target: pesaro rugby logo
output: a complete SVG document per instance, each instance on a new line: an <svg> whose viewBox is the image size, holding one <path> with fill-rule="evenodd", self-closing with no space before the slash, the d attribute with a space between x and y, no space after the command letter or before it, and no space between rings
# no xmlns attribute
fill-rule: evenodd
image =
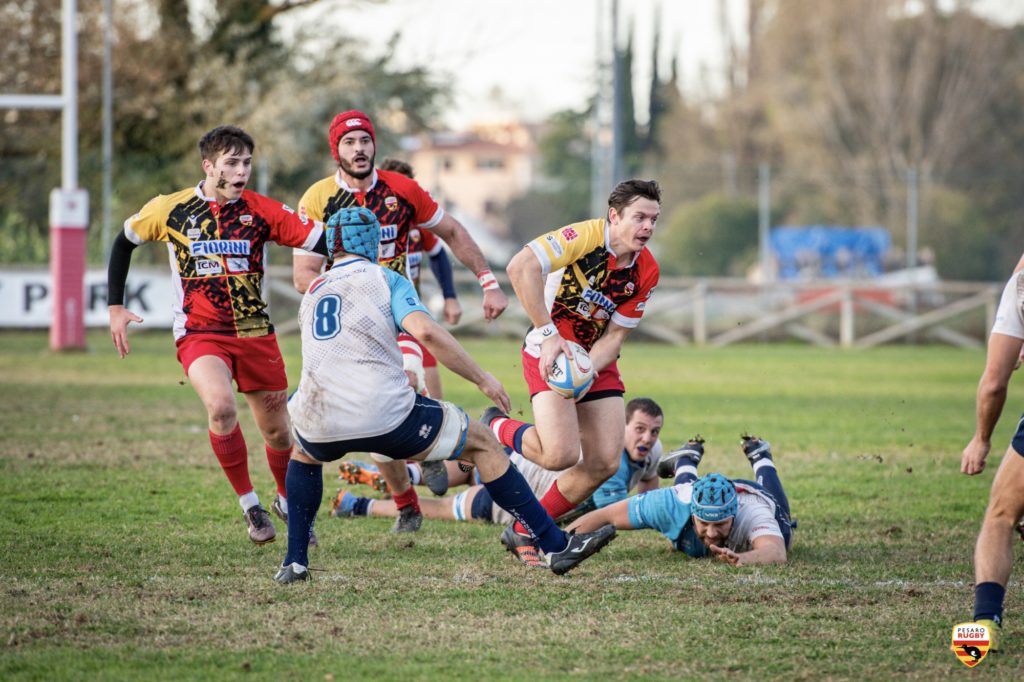
<svg viewBox="0 0 1024 682"><path fill-rule="evenodd" d="M955 625L952 630L952 640L951 649L960 661L969 667L973 667L979 664L987 655L990 645L990 635L988 627L978 623L969 622Z"/></svg>

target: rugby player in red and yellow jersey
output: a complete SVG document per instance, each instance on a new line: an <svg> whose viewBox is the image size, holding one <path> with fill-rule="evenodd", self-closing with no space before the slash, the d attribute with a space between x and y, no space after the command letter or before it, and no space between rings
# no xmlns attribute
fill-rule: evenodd
<svg viewBox="0 0 1024 682"><path fill-rule="evenodd" d="M336 115L327 131L332 154L338 167L336 172L309 187L299 202L300 215L322 221L342 208L359 206L371 210L381 223L381 237L378 263L407 276L408 238L412 229L431 230L449 246L455 256L477 276L483 291L483 310L486 321L496 319L507 308L508 300L489 268L481 250L461 223L444 211L430 195L413 179L399 173L375 169L376 147L375 128L370 118L362 111L352 110ZM402 462L379 460L378 463L399 508L411 507L420 520L418 499ZM293 258L293 278L296 289L302 294L320 273L325 261L322 256L297 254ZM418 527L418 521L409 520L408 528ZM395 530L402 530L403 516Z"/></svg>
<svg viewBox="0 0 1024 682"><path fill-rule="evenodd" d="M535 425L513 420L491 407L483 417L502 443L548 470L566 470L540 501L556 519L586 499L616 471L623 446L624 423L623 384L616 363L626 337L639 323L660 276L658 266L647 245L653 235L660 212L660 189L655 181L631 180L618 184L609 196L607 217L576 223L542 235L529 243L508 263L507 271L518 298L533 325L522 350L523 371L531 396ZM588 350L598 375L588 392L576 402L558 395L544 382L558 353L569 350L565 340L575 341ZM502 543L525 564L541 565L535 544L520 525L510 525L502 534Z"/></svg>
<svg viewBox="0 0 1024 682"><path fill-rule="evenodd" d="M292 445L287 410L287 381L284 364L261 292L269 242L326 252L323 224L300 217L289 207L245 188L251 174L254 141L245 131L232 125L211 129L198 143L206 178L197 186L152 199L138 213L129 218L112 246L108 276L108 296L111 336L120 357L128 355L127 324L144 320L123 307L124 289L133 250L145 241L167 242L176 297L174 304L174 330L178 360L208 412L209 441L241 504L251 540L260 545L274 540L276 532L268 512L260 503L249 476L247 447L238 422L234 382L248 403L265 442L266 456L278 488L272 509L286 521L287 507L285 480Z"/></svg>

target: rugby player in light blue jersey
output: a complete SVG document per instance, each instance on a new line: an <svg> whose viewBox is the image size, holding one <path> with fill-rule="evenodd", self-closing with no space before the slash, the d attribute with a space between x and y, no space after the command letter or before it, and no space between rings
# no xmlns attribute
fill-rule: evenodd
<svg viewBox="0 0 1024 682"><path fill-rule="evenodd" d="M415 336L446 367L471 382L500 408L507 411L511 401L500 382L480 367L447 331L433 320L406 277L377 265L380 223L371 210L345 207L328 220L326 241L335 261L331 269L311 283L300 305L299 318L302 340L303 368L299 386L288 402L296 442L286 480L290 510L288 551L274 580L285 584L308 579L308 536L323 494L322 463L337 460L350 452L374 452L390 458L423 461L458 459L474 464L494 502L527 527L544 553L543 567L562 575L605 546L616 534L610 523L587 533L567 533L558 528L531 491L523 476L514 468L487 426L469 419L459 406L417 394L407 380L396 336L400 330Z"/></svg>
<svg viewBox="0 0 1024 682"><path fill-rule="evenodd" d="M774 464L769 443L753 436L743 436L743 451L753 468L757 481L731 480L716 472L697 478L697 468L704 453L703 442L698 437L663 457L659 472L675 476L674 485L638 495L589 513L571 525L568 530L582 532L611 523L619 530L655 529L666 536L677 549L692 557L713 556L719 560L734 565L785 563L795 525L790 516L789 504Z"/></svg>

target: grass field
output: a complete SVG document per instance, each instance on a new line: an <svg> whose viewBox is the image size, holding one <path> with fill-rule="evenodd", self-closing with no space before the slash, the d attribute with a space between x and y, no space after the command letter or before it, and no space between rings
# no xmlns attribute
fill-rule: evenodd
<svg viewBox="0 0 1024 682"><path fill-rule="evenodd" d="M1 679L476 679L768 679L931 679L969 675L1020 680L1024 674L1024 600L1019 579L1010 582L1004 638L1009 650L968 671L949 650L951 627L972 616L971 552L994 469L1014 427L1024 388L1012 389L988 472L970 480L958 473L959 454L973 431L974 390L985 359L981 352L908 345L854 353L776 344L709 350L629 343L621 362L631 396L650 395L667 410L663 441L670 448L697 432L709 440L703 470L750 475L738 446L740 432L751 431L770 439L799 527L788 566L740 569L681 557L655 532L624 533L599 555L563 579L522 568L501 548L495 526L428 522L414 538L390 535L388 519L341 520L320 516L315 581L283 588L270 580L285 551L283 541L261 548L249 544L238 505L209 448L202 406L182 379L168 333L135 334L131 357L119 362L104 333L89 335L90 352L51 355L44 334L0 333L0 550ZM516 406L529 418L514 341L468 341L473 356L505 382ZM253 480L267 504L273 487L254 423L245 411L241 422L251 448ZM486 400L465 383L446 374L447 396L479 415ZM299 376L298 340L282 340L290 377ZM337 469L327 466L324 496L333 495ZM1014 548L1020 574L1024 544Z"/></svg>

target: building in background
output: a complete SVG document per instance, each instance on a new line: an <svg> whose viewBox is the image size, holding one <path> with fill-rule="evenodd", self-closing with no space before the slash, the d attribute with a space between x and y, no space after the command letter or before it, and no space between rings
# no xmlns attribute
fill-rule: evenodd
<svg viewBox="0 0 1024 682"><path fill-rule="evenodd" d="M446 210L460 220L480 243L488 257L496 262L506 261L516 247L508 243L509 232L507 210L510 201L524 193L539 179L539 164L535 143L538 127L516 122L479 124L464 132L446 132L408 139L404 145L406 159L413 165L416 178Z"/></svg>

